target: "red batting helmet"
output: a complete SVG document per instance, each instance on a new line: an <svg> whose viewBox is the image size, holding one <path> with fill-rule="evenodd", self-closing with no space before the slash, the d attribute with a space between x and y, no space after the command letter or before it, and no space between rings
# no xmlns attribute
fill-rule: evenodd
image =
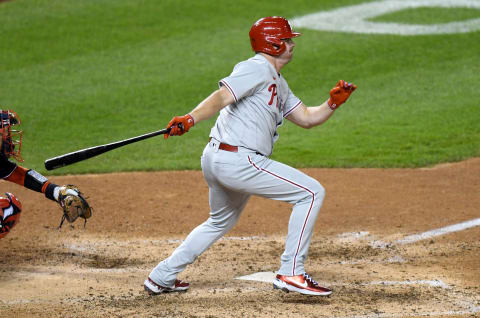
<svg viewBox="0 0 480 318"><path fill-rule="evenodd" d="M277 56L284 52L286 48L285 42L282 40L296 37L302 34L297 32L292 32L289 21L282 17L274 16L272 17L268 17L262 18L255 22L251 28L249 33L252 49L256 52L262 52L270 55Z"/></svg>

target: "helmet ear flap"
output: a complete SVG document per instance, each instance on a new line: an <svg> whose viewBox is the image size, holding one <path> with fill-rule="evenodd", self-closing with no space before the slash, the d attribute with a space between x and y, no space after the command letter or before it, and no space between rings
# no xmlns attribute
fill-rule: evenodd
<svg viewBox="0 0 480 318"><path fill-rule="evenodd" d="M285 51L286 47L286 45L284 41L276 38L274 37L266 37L266 41L272 46L272 49L275 53L275 55L279 55Z"/></svg>

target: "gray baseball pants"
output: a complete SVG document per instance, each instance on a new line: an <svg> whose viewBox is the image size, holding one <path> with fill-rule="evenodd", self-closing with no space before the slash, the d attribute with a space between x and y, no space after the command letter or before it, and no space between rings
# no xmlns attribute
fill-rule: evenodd
<svg viewBox="0 0 480 318"><path fill-rule="evenodd" d="M267 198L291 203L293 207L288 226L288 231L284 252L281 257L281 266L277 274L292 276L301 274L305 272L304 263L307 256L316 218L322 204L326 192L319 182L300 171L287 165L277 162L248 149L240 147L236 153L219 149L219 142L213 138L204 149L201 160L202 170L209 187L210 217L203 223L195 228L172 254L172 255L158 264L148 276L162 286L170 287L174 285L177 275L181 272L216 241L229 231L237 222L243 209L251 195L256 195Z"/></svg>

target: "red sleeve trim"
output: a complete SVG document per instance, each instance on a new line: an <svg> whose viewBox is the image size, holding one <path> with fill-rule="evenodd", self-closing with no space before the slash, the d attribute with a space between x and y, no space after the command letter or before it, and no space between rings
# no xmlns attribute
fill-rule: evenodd
<svg viewBox="0 0 480 318"><path fill-rule="evenodd" d="M235 94L232 88L223 80L222 81L221 79L220 84L225 86L230 92L234 98L235 102L238 102L237 96Z"/></svg>
<svg viewBox="0 0 480 318"><path fill-rule="evenodd" d="M295 106L282 116L285 118L286 117L294 111L302 102L300 100Z"/></svg>

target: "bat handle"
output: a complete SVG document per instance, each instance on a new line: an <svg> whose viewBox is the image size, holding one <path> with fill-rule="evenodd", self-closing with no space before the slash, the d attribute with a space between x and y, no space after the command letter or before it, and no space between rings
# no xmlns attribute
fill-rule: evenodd
<svg viewBox="0 0 480 318"><path fill-rule="evenodd" d="M177 126L177 127L183 131L184 129L183 125L182 123L178 123ZM172 126L168 128L167 127L167 131L166 134L169 135L170 135L170 132L173 126Z"/></svg>

